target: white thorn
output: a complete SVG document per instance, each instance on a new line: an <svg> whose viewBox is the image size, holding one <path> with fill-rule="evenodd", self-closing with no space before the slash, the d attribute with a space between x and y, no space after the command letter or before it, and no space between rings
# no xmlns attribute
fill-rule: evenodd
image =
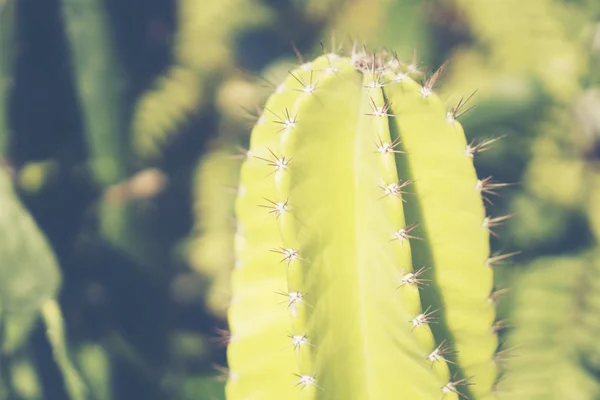
<svg viewBox="0 0 600 400"><path fill-rule="evenodd" d="M395 81L393 82L400 82L405 78L409 75L408 74L401 72L400 72L396 74L393 80Z"/></svg>
<svg viewBox="0 0 600 400"><path fill-rule="evenodd" d="M297 383L296 382L296 386L302 386L302 390L303 389L308 386L314 386L320 388L317 384L316 377L313 375L297 375L299 379Z"/></svg>
<svg viewBox="0 0 600 400"><path fill-rule="evenodd" d="M290 337L292 341L292 346L293 344L295 350L299 350L302 346L306 345L310 345L310 344L306 335L292 335Z"/></svg>
<svg viewBox="0 0 600 400"><path fill-rule="evenodd" d="M423 98L426 98L430 96L433 92L431 89L425 86L420 88L419 92Z"/></svg>
<svg viewBox="0 0 600 400"><path fill-rule="evenodd" d="M314 92L316 89L316 84L307 84L303 89L304 92L309 94Z"/></svg>

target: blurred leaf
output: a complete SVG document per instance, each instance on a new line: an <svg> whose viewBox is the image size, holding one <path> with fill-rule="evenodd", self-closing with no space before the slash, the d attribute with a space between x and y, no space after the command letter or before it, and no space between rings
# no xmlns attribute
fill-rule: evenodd
<svg viewBox="0 0 600 400"><path fill-rule="evenodd" d="M114 48L111 25L108 15L106 2L102 0L62 0L62 12L70 45L70 51L72 58L72 65L77 84L77 91L85 125L85 132L90 153L90 162L95 179L102 185L112 184L126 177L129 172L130 159L126 134L128 120L124 112L123 101L124 91L121 68Z"/></svg>
<svg viewBox="0 0 600 400"><path fill-rule="evenodd" d="M234 39L242 30L268 21L272 16L268 9L255 0L223 0L211 2L199 2L195 0L178 0L178 30L175 37L173 57L174 63L163 75L158 77L152 88L142 95L137 102L132 128L132 145L135 152L139 157L148 160L160 157L162 149L172 135L176 133L189 118L211 99L207 97L213 79L224 70L234 70L232 50Z"/></svg>
<svg viewBox="0 0 600 400"><path fill-rule="evenodd" d="M11 363L12 382L12 385L19 397L23 400L41 400L43 397L42 390L38 375L32 362L23 357Z"/></svg>
<svg viewBox="0 0 600 400"><path fill-rule="evenodd" d="M211 280L211 285L206 299L209 309L215 314L224 318L229 302L230 294L229 281L234 262L234 241L235 229L234 206L240 163L233 159L234 152L232 143L216 144L215 148L208 152L201 160L195 172L194 187L194 200L195 224L190 243L190 262L196 271Z"/></svg>
<svg viewBox="0 0 600 400"><path fill-rule="evenodd" d="M225 382L218 380L213 377L192 377L187 380L184 385L184 394L183 398L186 400L225 400Z"/></svg>
<svg viewBox="0 0 600 400"><path fill-rule="evenodd" d="M543 258L536 261L521 272L514 274L512 283L514 295L513 306L509 317L513 326L504 347L507 351L501 354L500 362L505 366L506 374L498 392L513 400L594 400L600 397L600 384L586 359L592 354L599 355L600 351L597 340L600 335L600 301L600 260L597 254L579 254L580 256Z"/></svg>
<svg viewBox="0 0 600 400"><path fill-rule="evenodd" d="M54 300L47 300L42 307L42 314L46 327L46 333L49 341L52 348L54 357L62 373L67 392L71 400L87 400L88 390L71 361L68 351L62 314L58 303Z"/></svg>
<svg viewBox="0 0 600 400"><path fill-rule="evenodd" d="M89 384L89 388L95 400L109 400L113 398L112 394L111 385L112 381L111 376L111 366L109 356L105 349L97 344L89 343L81 346L76 350L77 359L77 363L80 369L82 375Z"/></svg>
<svg viewBox="0 0 600 400"><path fill-rule="evenodd" d="M15 2L11 0L0 0L0 157L5 156L8 143L9 126L8 119L9 115L8 100L13 78L13 61L14 47L13 40L14 36Z"/></svg>
<svg viewBox="0 0 600 400"><path fill-rule="evenodd" d="M15 194L11 180L6 170L0 168L0 198L2 206L0 210L0 284L0 308L2 318L1 323L5 335L2 345L2 350L9 353L14 352L27 338L27 334L43 303L56 295L61 281L58 265L53 253L45 238L28 212L23 206Z"/></svg>
<svg viewBox="0 0 600 400"><path fill-rule="evenodd" d="M32 162L26 164L19 170L17 179L19 187L26 192L31 193L37 193L45 187L57 175L59 167L58 163L54 160L46 160L48 161Z"/></svg>

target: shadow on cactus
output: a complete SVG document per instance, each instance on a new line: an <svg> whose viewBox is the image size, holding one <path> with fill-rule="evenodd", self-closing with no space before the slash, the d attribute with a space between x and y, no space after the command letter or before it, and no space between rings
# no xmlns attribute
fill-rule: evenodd
<svg viewBox="0 0 600 400"><path fill-rule="evenodd" d="M497 349L492 263L498 258L490 256L489 233L507 217L487 218L483 198L501 187L488 179L478 179L473 163L474 153L487 149L492 142L468 143L456 118L466 109L464 102L449 112L433 89L439 70L421 86L412 79L421 72L385 53L352 52L351 58L329 53L292 71L266 103L265 110L253 130L247 158L242 168L237 203L236 265L232 275L232 300L228 315L231 332L228 350L229 372L226 390L228 399L425 399L493 399L499 374L495 356Z"/></svg>

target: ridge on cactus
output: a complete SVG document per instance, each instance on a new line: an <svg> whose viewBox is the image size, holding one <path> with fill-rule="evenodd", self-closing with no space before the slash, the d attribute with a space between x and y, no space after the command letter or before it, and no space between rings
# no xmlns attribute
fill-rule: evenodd
<svg viewBox="0 0 600 400"><path fill-rule="evenodd" d="M228 350L229 373L226 391L228 400L335 399L379 400L396 399L494 399L499 372L495 357L498 345L493 278L489 245L489 232L506 218L486 216L483 198L503 186L488 178L479 180L473 165L473 155L488 148L492 142L468 143L456 118L465 112L465 100L449 112L433 90L439 71L421 86L412 79L419 71L385 52L375 53L354 50L350 58L328 53L295 69L268 100L252 132L249 151L242 169L237 201L236 262L232 277L232 299L228 315L231 332Z"/></svg>

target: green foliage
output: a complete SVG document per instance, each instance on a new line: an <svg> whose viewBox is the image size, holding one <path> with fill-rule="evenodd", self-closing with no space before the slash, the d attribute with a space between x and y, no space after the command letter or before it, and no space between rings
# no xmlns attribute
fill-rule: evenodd
<svg viewBox="0 0 600 400"><path fill-rule="evenodd" d="M113 184L127 177L130 172L127 142L127 116L124 108L122 72L115 53L106 7L104 0L79 1L75 0L62 0L62 11L70 43L71 63L77 83L77 90L85 122L85 132L91 157L91 166L95 179L102 185Z"/></svg>
<svg viewBox="0 0 600 400"><path fill-rule="evenodd" d="M392 0L371 1L367 0L345 1L342 8L340 3L339 11L332 19L332 36L340 42L345 42L350 38L371 44L378 47L392 49L401 57L416 63L418 54L420 61L432 59L431 51L432 51L430 30L427 24L427 1L413 0L396 1ZM314 1L315 4L327 2Z"/></svg>
<svg viewBox="0 0 600 400"><path fill-rule="evenodd" d="M0 215L0 229L3 239L0 246L0 304L2 336L2 351L10 355L26 342L28 333L40 310L44 303L55 296L61 281L59 269L54 255L44 236L40 231L29 213L23 206L14 191L12 182L6 170L2 168L0 172L0 192L2 207Z"/></svg>
<svg viewBox="0 0 600 400"><path fill-rule="evenodd" d="M599 314L600 278L600 260L597 251L576 256L568 256L541 258L516 275L511 284L516 294L512 300L515 305L510 316L514 327L508 335L505 353L507 376L500 392L508 399L520 400L559 399L588 400L600 397L600 384L595 376L600 366L597 340L600 334Z"/></svg>
<svg viewBox="0 0 600 400"><path fill-rule="evenodd" d="M520 75L538 79L548 94L557 99L566 100L573 98L579 90L579 79L584 75L586 69L585 52L580 44L574 45L574 39L581 34L581 26L588 21L582 9L575 7L567 2L538 0L523 3L513 0L499 2L495 1L476 2L469 0L453 0L459 11L464 14L472 34L477 40L474 46L464 47L456 52L456 61L452 67L464 78L469 77L469 90L479 89L487 94L485 88L494 83L494 76L511 76ZM515 7L520 7L520 13L514 13Z"/></svg>
<svg viewBox="0 0 600 400"><path fill-rule="evenodd" d="M206 294L206 303L210 310L217 315L225 317L230 296L230 272L233 266L234 260L233 238L235 233L235 227L233 213L235 197L235 188L238 182L239 164L234 159L234 149L230 149L223 145L216 144L214 149L207 152L201 160L195 172L194 199L194 209L197 221L193 231L190 244L190 261L195 270L211 281L211 285Z"/></svg>
<svg viewBox="0 0 600 400"><path fill-rule="evenodd" d="M410 70L393 58L354 51L351 59L328 54L295 70L267 101L264 113L253 130L247 159L242 168L237 204L236 267L232 275L233 297L229 313L231 337L228 353L230 369L227 391L228 399L337 398L383 399L397 396L418 399L456 398L469 392L474 399L490 399L498 371L493 360L497 345L494 302L490 300L493 282L489 256L489 233L502 219L486 217L481 194L491 188L477 178L472 161L474 153L490 144L468 145L454 111L448 111L432 90L435 76L422 87L409 78Z"/></svg>
<svg viewBox="0 0 600 400"><path fill-rule="evenodd" d="M29 213L25 210L14 192L9 175L4 169L0 169L0 194L3 206L0 216L0 230L3 238L0 250L0 350L3 355L1 369L8 372L11 382L4 382L10 389L26 398L36 398L39 388L35 369L20 354L21 349L26 343L34 323L41 314L47 326L47 334L57 362L64 375L66 386L72 400L85 400L85 388L68 357L64 335L60 308L55 299L60 283L60 272L54 255L44 236L39 230Z"/></svg>
<svg viewBox="0 0 600 400"><path fill-rule="evenodd" d="M113 396L111 388L112 381L111 376L111 370L110 357L107 351L100 345L92 343L88 343L79 347L76 352L76 360L81 372L82 376L89 385L89 389L92 394L94 399L103 400L110 400Z"/></svg>
<svg viewBox="0 0 600 400"><path fill-rule="evenodd" d="M166 73L158 78L153 89L142 95L137 104L133 122L132 142L135 153L142 158L149 159L155 158L162 153L162 149L170 136L207 101L211 80L225 69L230 69L233 61L232 46L235 33L241 30L266 21L268 13L253 0L236 1L228 0L213 2L199 2L195 0L179 0L178 5L178 30L175 40L173 55L173 64Z"/></svg>
<svg viewBox="0 0 600 400"><path fill-rule="evenodd" d="M123 76L111 33L107 7L104 0L85 1L63 0L62 10L67 29L73 61L72 65L77 79L77 88L85 122L85 132L90 153L92 173L98 184L104 189L108 188L98 204L100 228L102 236L110 243L135 259L143 262L147 259L147 238L134 232L144 231L136 211L138 205L128 193L123 193L123 188L128 186L132 165L128 140L128 117L124 104Z"/></svg>
<svg viewBox="0 0 600 400"><path fill-rule="evenodd" d="M66 390L71 400L85 400L87 397L88 390L81 378L70 358L68 351L64 324L61 310L57 301L53 300L48 300L42 305L41 313L46 326L46 333L52 349L54 357L62 373Z"/></svg>

